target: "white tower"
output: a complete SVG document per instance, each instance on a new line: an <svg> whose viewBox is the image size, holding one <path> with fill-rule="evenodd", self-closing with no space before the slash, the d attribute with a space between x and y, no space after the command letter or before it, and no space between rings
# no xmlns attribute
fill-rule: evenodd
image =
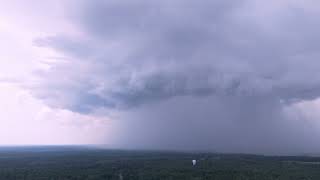
<svg viewBox="0 0 320 180"><path fill-rule="evenodd" d="M192 160L193 167L194 166L195 166L197 162L196 160Z"/></svg>

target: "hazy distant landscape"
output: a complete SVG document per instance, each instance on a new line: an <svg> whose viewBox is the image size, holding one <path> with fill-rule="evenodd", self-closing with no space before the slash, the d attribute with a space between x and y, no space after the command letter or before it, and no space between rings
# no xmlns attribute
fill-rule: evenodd
<svg viewBox="0 0 320 180"><path fill-rule="evenodd" d="M0 147L0 179L3 180L92 180L116 180L120 179L127 180L192 180L194 179L203 180L285 180L320 179L320 158L316 157L272 156L268 156L237 154L199 153L186 153L158 151L137 151L109 150L80 146L43 146L33 147ZM192 159L197 159L197 164L192 166Z"/></svg>

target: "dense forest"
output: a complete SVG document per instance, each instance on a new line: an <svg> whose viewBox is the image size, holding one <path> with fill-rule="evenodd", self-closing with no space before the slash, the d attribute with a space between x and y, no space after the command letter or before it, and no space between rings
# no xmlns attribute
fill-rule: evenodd
<svg viewBox="0 0 320 180"><path fill-rule="evenodd" d="M107 150L79 147L7 147L5 148L0 148L0 180L88 180L174 180L278 180L308 180L312 179L316 180L320 180L320 158L312 157L301 157L293 156L289 157L248 155L242 154L195 153L164 152L148 151L137 151ZM192 163L193 158L197 160L197 164L193 167Z"/></svg>

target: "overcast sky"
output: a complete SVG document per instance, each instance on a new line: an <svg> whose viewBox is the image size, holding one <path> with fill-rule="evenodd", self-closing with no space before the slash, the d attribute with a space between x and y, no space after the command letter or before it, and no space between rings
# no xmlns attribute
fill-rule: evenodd
<svg viewBox="0 0 320 180"><path fill-rule="evenodd" d="M212 151L275 154L287 154L320 153L320 67L320 2L313 0L272 0L266 1L244 0L207 0L201 1L183 0L38 0L0 0L0 144L6 145L19 144L102 144L112 148L162 149L181 150L208 150Z"/></svg>

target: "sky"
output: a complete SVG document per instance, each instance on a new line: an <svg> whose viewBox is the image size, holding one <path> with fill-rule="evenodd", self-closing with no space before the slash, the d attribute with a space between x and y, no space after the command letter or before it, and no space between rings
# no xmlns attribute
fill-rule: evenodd
<svg viewBox="0 0 320 180"><path fill-rule="evenodd" d="M244 0L235 1L227 0L206 0L202 1L184 0L33 0L26 1L15 0L0 0L0 145L98 144L111 148L143 149L188 150L270 154L320 154L320 120L320 37L318 33L320 29L320 2L313 0L272 0L266 1Z"/></svg>

